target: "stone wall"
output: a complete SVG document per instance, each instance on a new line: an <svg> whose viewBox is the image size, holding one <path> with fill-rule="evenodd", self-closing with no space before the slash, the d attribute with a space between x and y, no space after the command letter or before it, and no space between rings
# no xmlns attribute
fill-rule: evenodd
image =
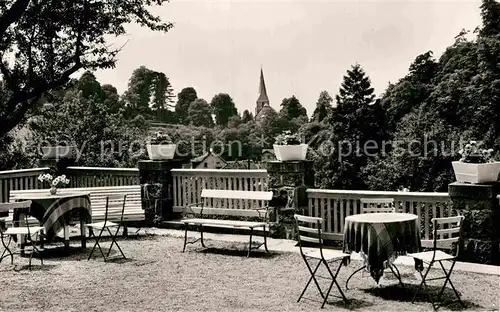
<svg viewBox="0 0 500 312"><path fill-rule="evenodd" d="M273 237L293 238L295 229L293 215L296 213L302 214L308 203L306 189L314 187L314 170L312 161L289 161L285 162L277 161L271 161L267 163L267 168L269 176L269 184L268 189L273 192L273 198L269 205L275 209L277 222L271 229Z"/></svg>
<svg viewBox="0 0 500 312"><path fill-rule="evenodd" d="M459 260L463 261L497 265L500 264L499 242L500 224L500 208L498 202L497 195L500 194L500 183L482 184L468 184L455 182L449 185L449 192L454 208L458 214L465 216L463 228L464 245L459 255Z"/></svg>

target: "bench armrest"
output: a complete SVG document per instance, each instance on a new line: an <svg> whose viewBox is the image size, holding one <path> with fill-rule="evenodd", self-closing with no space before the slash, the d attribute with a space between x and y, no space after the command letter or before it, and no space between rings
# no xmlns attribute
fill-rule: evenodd
<svg viewBox="0 0 500 312"><path fill-rule="evenodd" d="M196 202L198 203L193 203L186 205L186 209L187 207L191 212L192 213L196 215L196 213L191 209L193 206L197 206L201 205L202 209L200 213L200 217L201 217L203 209L203 202Z"/></svg>
<svg viewBox="0 0 500 312"><path fill-rule="evenodd" d="M256 210L259 214L260 217L261 215L261 211L264 211L264 216L263 216L266 223L268 218L269 213L272 209L274 207L271 207L267 205L267 206L261 208L257 208L253 209Z"/></svg>

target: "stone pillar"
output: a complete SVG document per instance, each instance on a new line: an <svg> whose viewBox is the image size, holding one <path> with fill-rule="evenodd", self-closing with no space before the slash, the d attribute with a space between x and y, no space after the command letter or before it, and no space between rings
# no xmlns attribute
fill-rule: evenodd
<svg viewBox="0 0 500 312"><path fill-rule="evenodd" d="M145 212L146 221L150 222L155 224L164 220L168 220L172 219L173 215L172 209L173 205L173 180L171 172L172 169L181 168L183 161L179 160L145 160L138 162L141 188L142 208Z"/></svg>
<svg viewBox="0 0 500 312"><path fill-rule="evenodd" d="M460 256L460 260L464 261L488 264L500 264L499 244L500 222L500 210L497 195L500 194L500 183L480 184L470 184L455 182L448 185L448 190L453 204L453 208L460 214L465 216L464 225L464 249Z"/></svg>
<svg viewBox="0 0 500 312"><path fill-rule="evenodd" d="M274 237L281 237L292 238L294 231L294 226L293 213L302 213L308 204L306 190L310 188L314 187L314 175L313 162L306 160L304 161L269 161L267 164L267 169L269 176L269 190L273 192L273 198L270 205L276 209L276 217L277 225L272 229Z"/></svg>

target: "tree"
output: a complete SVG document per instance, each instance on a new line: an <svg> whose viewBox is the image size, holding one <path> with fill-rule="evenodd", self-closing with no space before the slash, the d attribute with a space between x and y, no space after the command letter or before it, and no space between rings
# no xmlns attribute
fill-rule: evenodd
<svg viewBox="0 0 500 312"><path fill-rule="evenodd" d="M480 8L481 10L481 15L483 24L479 31L479 35L482 37L488 37L495 36L500 34L500 3L494 0L483 0Z"/></svg>
<svg viewBox="0 0 500 312"><path fill-rule="evenodd" d="M316 106L316 108L311 118L311 121L321 122L322 121L330 114L332 110L332 106L333 98L329 95L327 91L322 91L319 96Z"/></svg>
<svg viewBox="0 0 500 312"><path fill-rule="evenodd" d="M141 115L130 121L126 120L121 109L116 112L107 105L106 101L99 98L101 86L99 84L95 94L88 93L86 98L82 95L85 93L77 88L68 89L61 103L57 105L47 105L40 109L40 113L30 120L29 126L33 134L32 145L37 147L40 145L65 143L76 147L78 160L81 165L92 166L127 167L135 166L137 161L142 154L134 150L130 144L136 140L145 136L147 125ZM82 77L81 82L85 81L86 77Z"/></svg>
<svg viewBox="0 0 500 312"><path fill-rule="evenodd" d="M244 110L243 113L242 118L242 122L245 123L252 121L253 121L253 117L252 113L247 110Z"/></svg>
<svg viewBox="0 0 500 312"><path fill-rule="evenodd" d="M232 98L228 94L222 93L218 93L220 94L215 95L210 103L210 107L212 108L215 118L216 124L222 126L227 127L229 118L236 115L238 113Z"/></svg>
<svg viewBox="0 0 500 312"><path fill-rule="evenodd" d="M230 117L228 121L228 128L237 128L242 122L241 118L238 114Z"/></svg>
<svg viewBox="0 0 500 312"><path fill-rule="evenodd" d="M369 78L359 64L355 64L347 72L336 97L337 105L333 114L326 121L331 124L332 130L329 136L313 154L317 168L319 182L321 187L330 187L344 189L366 189L366 185L363 170L371 156L378 153L384 136L383 132L385 120L380 101L374 103L375 95ZM330 144L329 149L325 151L323 144Z"/></svg>
<svg viewBox="0 0 500 312"><path fill-rule="evenodd" d="M144 66L141 66L133 72L128 84L128 90L125 92L123 97L127 108L127 116L133 117L139 114L145 116L151 117L155 116L157 121L161 121L160 119L166 111L172 106L173 90L169 80L164 73L151 70Z"/></svg>
<svg viewBox="0 0 500 312"><path fill-rule="evenodd" d="M180 92L177 97L177 102L175 108L175 112L178 122L182 124L189 124L188 118L188 111L190 104L198 98L196 91L193 87L187 87L183 89Z"/></svg>
<svg viewBox="0 0 500 312"><path fill-rule="evenodd" d="M280 116L289 120L291 120L300 116L306 116L307 118L307 113L305 108L301 105L298 99L293 95L292 97L288 98L284 98L281 104Z"/></svg>
<svg viewBox="0 0 500 312"><path fill-rule="evenodd" d="M82 69L93 70L114 67L119 48L113 48L106 39L112 36L124 35L126 24L135 23L153 30L167 32L174 24L162 22L160 18L152 14L148 7L154 3L148 0L122 0L102 2L103 1L75 0L71 1L61 0L33 1L26 0L8 0L0 2L0 70L5 89L5 99L0 104L0 138L20 123L31 108L42 105L39 101L45 93L69 82L71 75ZM168 0L157 0L154 4L161 5Z"/></svg>
<svg viewBox="0 0 500 312"><path fill-rule="evenodd" d="M208 103L203 99L196 99L190 104L188 109L187 120L189 124L194 126L213 127L214 124L211 113L212 113L211 109Z"/></svg>

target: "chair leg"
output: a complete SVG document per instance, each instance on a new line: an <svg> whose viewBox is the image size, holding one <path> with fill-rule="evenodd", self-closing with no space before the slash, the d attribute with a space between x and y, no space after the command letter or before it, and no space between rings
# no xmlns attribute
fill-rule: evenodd
<svg viewBox="0 0 500 312"><path fill-rule="evenodd" d="M92 229L90 232L89 238L91 238L93 236L95 239L96 240L94 245L92 249L90 254L89 255L88 259L89 261L94 251L96 246L98 247L100 251L102 256L103 256L105 262L106 262L106 258L99 243L99 239L100 239L104 230L104 228L100 230L99 236L96 236Z"/></svg>
<svg viewBox="0 0 500 312"><path fill-rule="evenodd" d="M360 271L366 268L366 266L362 266L362 267L358 269L351 274L346 281L346 284L345 285L347 290L349 289L348 286L349 281L352 277L353 276Z"/></svg>
<svg viewBox="0 0 500 312"><path fill-rule="evenodd" d="M310 272L311 276L308 281L306 285L298 299L297 302L299 302L310 284L311 281L314 281L319 291L322 298L324 298L324 296L318 283L315 277L315 275L319 267L320 267L321 261L319 261L313 272L310 267L305 257L303 257L309 272Z"/></svg>
<svg viewBox="0 0 500 312"><path fill-rule="evenodd" d="M183 252L184 254L185 250L187 243L187 239L188 225L189 224L185 223L185 231L184 244L182 252Z"/></svg>
<svg viewBox="0 0 500 312"><path fill-rule="evenodd" d="M250 254L252 247L252 238L253 232L253 228L254 227L250 228L250 232L249 245L248 249L247 258L251 255Z"/></svg>
<svg viewBox="0 0 500 312"><path fill-rule="evenodd" d="M203 230L203 225L200 224L200 230L201 240L201 244L203 248L206 248L205 243L204 245Z"/></svg>
<svg viewBox="0 0 500 312"><path fill-rule="evenodd" d="M111 247L113 246L113 242L114 243L120 252L124 260L126 257L123 252L122 250L116 241L116 238L118 234L120 228L119 226L114 236L113 235L108 227L107 229L112 238L112 242L110 246L110 248L108 252L108 258L111 251Z"/></svg>
<svg viewBox="0 0 500 312"><path fill-rule="evenodd" d="M11 260L11 265L13 265L13 254L9 248L7 247L9 246L11 241L12 241L12 236L9 236L9 240L7 244L5 244L4 237L5 236L1 233L0 232L2 244L4 248L4 250L1 256L0 257L0 262L6 257L10 256ZM5 253L8 252L8 253L6 256Z"/></svg>
<svg viewBox="0 0 500 312"><path fill-rule="evenodd" d="M422 288L423 285L424 287L426 292L429 300L431 301L433 308L435 308L433 299L429 292L427 285L425 281L427 277L428 273L429 273L433 263L431 262L428 267L424 275L420 270L418 271L422 279L422 280L419 286L416 291L412 300L412 303L414 303L416 298L418 294Z"/></svg>
<svg viewBox="0 0 500 312"><path fill-rule="evenodd" d="M441 300L441 297L444 292L447 283L449 283L457 298L457 299L462 306L463 307L465 307L465 305L462 301L458 292L451 281L450 277L456 262L454 260L448 272L445 269L442 263L442 261L438 261L442 269L446 276L445 277L445 282L440 291L438 295L438 299Z"/></svg>
<svg viewBox="0 0 500 312"><path fill-rule="evenodd" d="M343 261L340 261L337 269L334 275L329 267L327 262L324 260L322 260L324 263L329 273L332 278L332 283L331 283L327 293L322 304L321 308L323 308L326 303L331 290L333 285L335 284L339 291L345 303L348 303L348 301L340 286L337 281L337 277L343 264Z"/></svg>
<svg viewBox="0 0 500 312"><path fill-rule="evenodd" d="M265 224L263 228L264 234L264 245L266 253L270 252L269 251L267 245L267 237L266 228Z"/></svg>

